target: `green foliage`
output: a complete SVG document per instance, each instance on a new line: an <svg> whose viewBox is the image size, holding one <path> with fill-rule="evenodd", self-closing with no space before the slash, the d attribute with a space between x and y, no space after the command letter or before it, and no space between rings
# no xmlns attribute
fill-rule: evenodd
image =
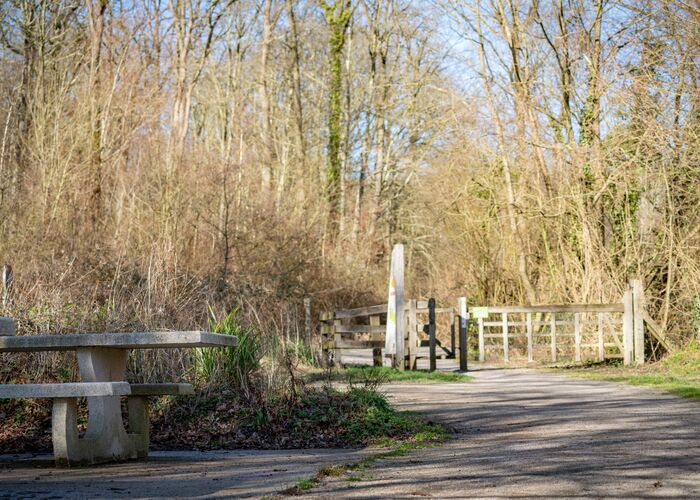
<svg viewBox="0 0 700 500"><path fill-rule="evenodd" d="M387 382L464 382L472 380L473 378L465 374L457 372L449 372L437 371L431 372L422 370L408 371L410 370L402 371L386 367L350 367L341 372L350 384L355 384L360 383L366 385L377 386Z"/></svg>
<svg viewBox="0 0 700 500"><path fill-rule="evenodd" d="M259 369L262 350L258 335L254 328L248 325L242 325L237 308L218 318L210 306L210 319L209 324L210 330L216 333L236 336L238 341L236 347L220 348L202 348L197 350L197 374L208 383L226 383L242 389L247 395L250 391L251 377Z"/></svg>
<svg viewBox="0 0 700 500"><path fill-rule="evenodd" d="M313 488L315 484L314 480L310 479L301 479L303 480L299 480L296 484L296 487L301 490L308 490Z"/></svg>
<svg viewBox="0 0 700 500"><path fill-rule="evenodd" d="M287 345L287 353L302 363L307 366L317 366L317 362L315 358L313 349L305 342L300 340L299 342L289 342Z"/></svg>

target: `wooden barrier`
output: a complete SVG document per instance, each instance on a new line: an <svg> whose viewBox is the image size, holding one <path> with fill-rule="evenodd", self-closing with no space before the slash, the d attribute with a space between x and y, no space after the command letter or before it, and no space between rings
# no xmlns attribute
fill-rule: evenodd
<svg viewBox="0 0 700 500"><path fill-rule="evenodd" d="M649 350L655 353L659 347L670 353L671 347L661 328L649 315L646 309L643 283L639 280L631 280L620 303L586 304L558 304L523 306L489 306L485 317L475 318L478 335L478 359L482 362L493 356L494 349L500 351L503 361L508 362L514 357L527 357L528 362L535 362L545 352L552 363L569 360L578 363L590 360L622 359L625 365L642 364L649 355ZM460 297L456 308L435 306L434 300L406 299L404 306L406 329L403 367L415 370L421 344L420 333L428 334L427 342L432 369L438 356L454 357L458 350L460 370L467 370L468 343L467 328L468 314L466 298ZM322 346L325 358L343 349L372 348L374 365L382 365L381 350L384 345L386 304L340 310L322 315ZM435 323L430 321L437 314L448 314L450 333L450 349L445 349L435 337L430 335ZM429 315L427 324L419 323L417 315ZM358 318L368 318L368 324L358 324Z"/></svg>
<svg viewBox="0 0 700 500"><path fill-rule="evenodd" d="M385 344L387 304L349 309L340 309L333 312L327 312L320 315L322 362L324 366L331 360L337 364L341 364L340 354L343 349L372 349L373 366L383 366L382 349ZM420 357L418 349L421 345L420 332L428 335L428 345L430 349L430 312L433 311L433 321L436 314L448 314L451 332L450 336L451 350L445 349L435 335L434 344L430 350L431 366L435 364L437 357L449 358L455 355L454 334L456 314L453 308L435 308L435 301L409 299L404 301L404 313L406 326L404 336L404 364L397 363L401 368L416 369L416 361ZM428 324L418 323L418 314L428 314ZM438 356L438 348L441 352Z"/></svg>

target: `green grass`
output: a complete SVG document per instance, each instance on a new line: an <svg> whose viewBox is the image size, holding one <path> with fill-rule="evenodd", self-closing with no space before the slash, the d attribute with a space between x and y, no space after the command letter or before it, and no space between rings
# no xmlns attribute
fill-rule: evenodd
<svg viewBox="0 0 700 500"><path fill-rule="evenodd" d="M627 383L632 385L657 387L679 396L696 399L700 399L700 346L696 343L665 358L659 362L638 367L631 367L596 365L565 370L572 375L592 379Z"/></svg>
<svg viewBox="0 0 700 500"><path fill-rule="evenodd" d="M427 383L442 382L467 382L474 378L459 372L453 372L437 371L431 372L423 370L411 371L401 371L386 367L350 367L338 372L338 376L343 380L352 382L363 381L369 378L379 378L384 382L423 382Z"/></svg>
<svg viewBox="0 0 700 500"><path fill-rule="evenodd" d="M402 456L413 450L437 445L447 439L447 431L442 425L423 421L418 414L410 412L399 412L390 407L383 396L372 391L354 388L349 390L358 392L360 399L368 398L368 406L367 417L351 424L349 432L354 433L360 433L365 438L369 437L375 446L384 448L384 450L351 464L327 466L320 469L314 476L300 480L292 487L281 493L288 495L297 495L314 487L327 477L337 477L346 476L347 482L357 482L368 478L367 474L358 474L367 470L371 465L380 460L389 458ZM398 429L404 431L410 428L411 434L400 437L390 437ZM377 438L382 433L387 434L382 438Z"/></svg>
<svg viewBox="0 0 700 500"><path fill-rule="evenodd" d="M311 489L315 486L315 481L312 479L301 479L303 480L299 480L296 484L295 487L302 491Z"/></svg>

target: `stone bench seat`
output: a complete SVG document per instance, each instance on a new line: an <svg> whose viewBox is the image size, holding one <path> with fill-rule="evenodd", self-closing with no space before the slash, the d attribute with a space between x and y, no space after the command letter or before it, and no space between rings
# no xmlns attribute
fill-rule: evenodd
<svg viewBox="0 0 700 500"><path fill-rule="evenodd" d="M111 398L127 396L128 418L128 437L132 447L131 458L141 458L147 456L149 443L149 410L148 397L164 395L190 395L195 393L192 384L180 383L131 384L123 382L88 382L33 384L0 384L0 399L33 398L53 398L52 421L52 436L55 460L58 465L67 465L85 463L94 463L99 456L107 456L109 451L101 440L89 433L79 439L77 425L77 398Z"/></svg>
<svg viewBox="0 0 700 500"><path fill-rule="evenodd" d="M31 398L70 398L87 397L110 396L122 396L131 394L130 384L126 382L84 382L82 383L58 383L36 384L0 384L0 399Z"/></svg>
<svg viewBox="0 0 700 500"><path fill-rule="evenodd" d="M146 384L131 384L131 396L148 396L171 395L190 395L194 394L194 388L191 384L181 383L150 383Z"/></svg>

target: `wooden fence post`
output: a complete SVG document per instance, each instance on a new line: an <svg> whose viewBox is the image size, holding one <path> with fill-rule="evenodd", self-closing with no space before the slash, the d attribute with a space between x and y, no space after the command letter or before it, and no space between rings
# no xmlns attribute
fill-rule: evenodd
<svg viewBox="0 0 700 500"><path fill-rule="evenodd" d="M556 330L556 316L554 312L552 312L550 318L551 345L551 359L552 363L557 363L557 353Z"/></svg>
<svg viewBox="0 0 700 500"><path fill-rule="evenodd" d="M320 328L321 340L321 356L320 363L322 367L328 367L330 363L330 356L332 343L331 339L334 333L333 321L334 313L326 313L320 313L320 318L321 324Z"/></svg>
<svg viewBox="0 0 700 500"><path fill-rule="evenodd" d="M14 277L13 273L12 266L8 264L5 264L2 269L0 280L0 285L2 288L2 307L4 308L8 306L10 294L12 290L14 281Z"/></svg>
<svg viewBox="0 0 700 500"><path fill-rule="evenodd" d="M373 366L378 367L384 366L383 365L382 351L381 347L373 347L372 351L373 355ZM381 320L379 315L373 315L369 317L369 322L371 326L381 326ZM383 334L378 332L373 332L369 335L372 341L383 341Z"/></svg>
<svg viewBox="0 0 700 500"><path fill-rule="evenodd" d="M303 300L305 316L305 341L308 346L311 346L312 342L312 327L311 304L311 298L304 298Z"/></svg>
<svg viewBox="0 0 700 500"><path fill-rule="evenodd" d="M508 313L504 312L502 314L502 324L503 346L503 354L505 362L509 362L509 353L508 324Z"/></svg>
<svg viewBox="0 0 700 500"><path fill-rule="evenodd" d="M417 349L418 342L417 331L417 299L409 299L408 324L408 369L413 371L416 367Z"/></svg>
<svg viewBox="0 0 700 500"><path fill-rule="evenodd" d="M575 347L575 362L579 363L582 361L581 346L581 334L580 313L574 313L574 325Z"/></svg>
<svg viewBox="0 0 700 500"><path fill-rule="evenodd" d="M458 299L459 319L459 340L460 362L460 371L468 371L468 349L467 326L468 314L466 297L461 297Z"/></svg>
<svg viewBox="0 0 700 500"><path fill-rule="evenodd" d="M336 348L342 344L342 334L337 331L337 327L342 325L342 320L338 319L334 319L333 324L333 331L334 347L337 347L334 349L333 356L335 361L340 368L344 368L342 361L342 351Z"/></svg>
<svg viewBox="0 0 700 500"><path fill-rule="evenodd" d="M429 371L436 371L436 341L435 318L435 299L431 297L428 301L428 323L429 343L430 363L429 367Z"/></svg>
<svg viewBox="0 0 700 500"><path fill-rule="evenodd" d="M483 318L479 317L478 320L478 332L479 354L479 361L484 363L485 359L485 350L484 327L484 322Z"/></svg>
<svg viewBox="0 0 700 500"><path fill-rule="evenodd" d="M527 333L527 346L528 362L533 362L533 322L532 313L528 312L526 315Z"/></svg>
<svg viewBox="0 0 700 500"><path fill-rule="evenodd" d="M628 287L623 298L624 309L623 318L623 361L624 365L631 365L634 360L634 311L632 290Z"/></svg>
<svg viewBox="0 0 700 500"><path fill-rule="evenodd" d="M642 280L636 279L631 281L632 294L633 298L633 319L634 341L634 360L638 366L645 363L644 322L644 311L645 305L644 292L644 288Z"/></svg>
<svg viewBox="0 0 700 500"><path fill-rule="evenodd" d="M605 349L604 345L603 324L603 313L598 313L597 318L597 324L598 356L598 360L602 363L605 359Z"/></svg>

